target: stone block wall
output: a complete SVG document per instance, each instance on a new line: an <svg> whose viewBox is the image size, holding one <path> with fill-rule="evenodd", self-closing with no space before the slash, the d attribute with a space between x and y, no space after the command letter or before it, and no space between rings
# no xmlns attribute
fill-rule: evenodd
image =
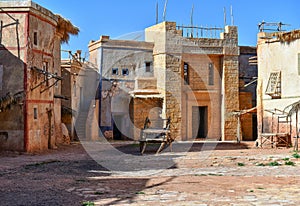
<svg viewBox="0 0 300 206"><path fill-rule="evenodd" d="M222 77L223 85L223 119L224 117L223 123L224 127L222 136L223 140L236 140L237 136L237 119L233 114L234 111L238 111L239 109L239 84L238 61L238 56L224 56L223 61L223 79Z"/></svg>
<svg viewBox="0 0 300 206"><path fill-rule="evenodd" d="M160 98L133 98L130 104L130 119L134 126L134 130L133 135L134 140L138 140L140 137L140 132L144 125L144 123L147 116L150 120L157 120L161 118L161 114L160 112L162 109L163 104L163 100Z"/></svg>

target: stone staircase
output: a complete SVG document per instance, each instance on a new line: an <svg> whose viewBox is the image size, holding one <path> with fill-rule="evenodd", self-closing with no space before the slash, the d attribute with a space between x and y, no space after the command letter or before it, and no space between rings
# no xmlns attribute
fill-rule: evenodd
<svg viewBox="0 0 300 206"><path fill-rule="evenodd" d="M85 140L87 139L86 134L86 122L88 115L88 111L80 111L79 115L78 115L76 120L75 127L76 133L79 140Z"/></svg>

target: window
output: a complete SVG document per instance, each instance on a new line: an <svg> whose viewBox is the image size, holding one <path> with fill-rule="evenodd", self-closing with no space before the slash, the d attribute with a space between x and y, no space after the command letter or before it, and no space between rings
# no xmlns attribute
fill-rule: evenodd
<svg viewBox="0 0 300 206"><path fill-rule="evenodd" d="M38 44L38 33L36 32L34 32L34 35L33 42L36 47Z"/></svg>
<svg viewBox="0 0 300 206"><path fill-rule="evenodd" d="M118 68L112 68L112 75L118 75Z"/></svg>
<svg viewBox="0 0 300 206"><path fill-rule="evenodd" d="M3 65L0 65L0 90L2 90L3 84Z"/></svg>
<svg viewBox="0 0 300 206"><path fill-rule="evenodd" d="M129 71L128 68L123 68L122 71L122 75L125 76L129 75Z"/></svg>
<svg viewBox="0 0 300 206"><path fill-rule="evenodd" d="M73 84L73 96L76 97L77 89L76 81L74 81Z"/></svg>
<svg viewBox="0 0 300 206"><path fill-rule="evenodd" d="M208 82L209 85L214 85L214 67L213 63L209 63L209 72L208 79L209 77Z"/></svg>
<svg viewBox="0 0 300 206"><path fill-rule="evenodd" d="M151 64L153 63L149 62L145 62L146 71L145 69L146 72L151 72Z"/></svg>
<svg viewBox="0 0 300 206"><path fill-rule="evenodd" d="M279 71L275 71L277 72L271 72L269 78L269 79L266 90L266 94L271 96L273 98L271 99L276 99L281 98L281 72Z"/></svg>
<svg viewBox="0 0 300 206"><path fill-rule="evenodd" d="M35 121L38 117L38 112L37 108L33 108L33 114Z"/></svg>
<svg viewBox="0 0 300 206"><path fill-rule="evenodd" d="M46 82L46 86L50 85L49 84L48 79L49 63L45 61L43 63L43 70L45 71L44 78L46 79L44 79Z"/></svg>
<svg viewBox="0 0 300 206"><path fill-rule="evenodd" d="M189 65L186 63L184 63L183 73L184 79L184 84L187 85L189 84Z"/></svg>
<svg viewBox="0 0 300 206"><path fill-rule="evenodd" d="M300 77L300 53L298 53L298 74Z"/></svg>

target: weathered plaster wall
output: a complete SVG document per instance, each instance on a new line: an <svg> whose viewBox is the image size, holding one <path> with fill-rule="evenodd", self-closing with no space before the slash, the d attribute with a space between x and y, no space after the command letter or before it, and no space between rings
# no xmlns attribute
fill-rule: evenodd
<svg viewBox="0 0 300 206"><path fill-rule="evenodd" d="M268 40L263 39L261 38L269 35L266 33L258 33L258 85L257 92L258 96L257 100L258 110L258 132L271 132L276 130L276 126L272 128L272 122L271 113L264 111L267 110L272 110L276 109L283 110L287 106L295 102L300 100L300 77L298 71L299 60L298 59L298 55L300 52L300 40L298 39L292 42L288 43L284 43L272 40L268 44ZM281 71L281 99L273 99L268 95L265 94L270 73L270 72L274 71ZM295 130L294 130L292 135L295 135ZM292 121L294 122L293 126L295 126L295 120Z"/></svg>
<svg viewBox="0 0 300 206"><path fill-rule="evenodd" d="M61 127L60 122L60 113L59 102L53 99L55 92L60 92L59 86L55 88L46 88L55 82L53 79L46 82L35 88L40 82L44 81L45 76L37 73L31 69L34 65L42 70L44 61L48 63L48 72L60 74L60 38L56 32L57 17L49 11L30 1L15 3L17 2L1 2L1 8L0 15L4 25L18 22L17 26L13 24L3 29L2 34L2 45L1 49L6 48L13 55L4 61L11 67L11 71L18 80L14 81L9 80L11 84L10 88L14 88L23 89L25 96L23 107L23 118L20 118L23 124L15 123L19 129L23 129L23 144L18 143L18 150L22 146L24 150L31 152L55 147L56 140L60 138L58 134ZM10 62L16 58L20 59L14 63ZM23 62L22 68L20 65L18 62ZM8 78L13 75L8 74ZM4 122L8 119L2 119ZM14 150L17 148L9 148Z"/></svg>

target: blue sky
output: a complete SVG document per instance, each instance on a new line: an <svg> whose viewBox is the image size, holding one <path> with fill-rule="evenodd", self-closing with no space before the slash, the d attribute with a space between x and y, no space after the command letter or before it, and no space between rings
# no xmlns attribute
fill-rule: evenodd
<svg viewBox="0 0 300 206"><path fill-rule="evenodd" d="M81 31L79 35L71 38L68 45L63 45L62 49L75 51L81 49L84 55L88 50L88 44L90 40L98 40L101 35L108 35L114 38L133 32L141 31L150 26L154 25L156 20L156 4L158 1L159 9L159 20L161 23L164 8L165 0L87 0L83 1L75 0L33 0L37 3L55 13L57 13L72 21L73 24L79 27ZM224 27L224 16L223 9L226 8L227 18L227 24L230 24L230 8L232 4L234 19L234 24L238 26L239 36L239 45L256 45L256 38L258 30L258 25L261 21L272 22L282 22L292 25L284 28L288 30L300 29L300 14L299 10L300 4L300 0L288 0L284 1L272 0L253 0L249 1L241 0L168 0L166 16L166 21L175 21L179 25L188 25L190 22L190 16L193 4L194 6L194 12L193 19L194 25L211 26Z"/></svg>

